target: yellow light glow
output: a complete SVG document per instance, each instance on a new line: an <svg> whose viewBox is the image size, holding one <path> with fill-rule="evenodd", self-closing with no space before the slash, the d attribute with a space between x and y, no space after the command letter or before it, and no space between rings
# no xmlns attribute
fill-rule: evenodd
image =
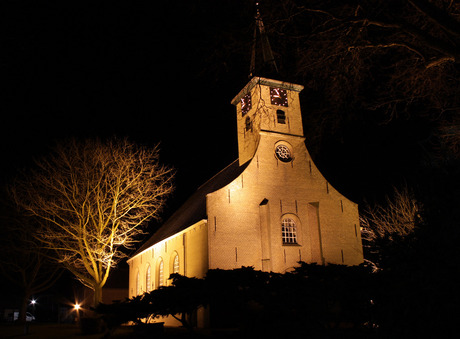
<svg viewBox="0 0 460 339"><path fill-rule="evenodd" d="M74 306L74 309L78 311L81 307L80 304L76 303Z"/></svg>

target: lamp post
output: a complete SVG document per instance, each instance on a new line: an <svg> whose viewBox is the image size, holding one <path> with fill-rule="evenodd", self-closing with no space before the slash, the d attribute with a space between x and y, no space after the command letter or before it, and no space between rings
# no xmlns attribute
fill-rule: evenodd
<svg viewBox="0 0 460 339"><path fill-rule="evenodd" d="M35 316L35 307L37 302L36 299L32 298L30 302L30 304L32 307L32 315Z"/></svg>
<svg viewBox="0 0 460 339"><path fill-rule="evenodd" d="M76 311L76 315L77 319L76 317L77 324L79 324L80 318L79 313L79 309L80 311L81 306L77 301L74 306L74 310Z"/></svg>

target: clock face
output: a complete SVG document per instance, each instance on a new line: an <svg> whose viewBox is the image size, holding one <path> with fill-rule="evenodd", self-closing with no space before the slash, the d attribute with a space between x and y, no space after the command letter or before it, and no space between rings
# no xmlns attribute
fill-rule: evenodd
<svg viewBox="0 0 460 339"><path fill-rule="evenodd" d="M241 98L241 109L242 115L244 115L250 110L252 106L251 97L250 93L247 94Z"/></svg>
<svg viewBox="0 0 460 339"><path fill-rule="evenodd" d="M277 88L270 88L270 94L271 104L286 107L288 107L287 92L285 89Z"/></svg>
<svg viewBox="0 0 460 339"><path fill-rule="evenodd" d="M292 159L291 151L290 150L287 146L283 145L278 145L275 149L275 153L278 159L283 162L290 162Z"/></svg>

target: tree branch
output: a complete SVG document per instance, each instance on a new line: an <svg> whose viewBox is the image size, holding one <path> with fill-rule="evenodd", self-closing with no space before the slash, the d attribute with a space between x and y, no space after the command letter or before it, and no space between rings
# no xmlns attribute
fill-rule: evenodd
<svg viewBox="0 0 460 339"><path fill-rule="evenodd" d="M425 0L407 0L411 5L419 11L427 16L432 22L441 27L446 31L451 34L457 37L460 37L460 23L458 22L444 11L440 10L437 6Z"/></svg>
<svg viewBox="0 0 460 339"><path fill-rule="evenodd" d="M434 38L433 36L406 22L393 23L389 23L380 21L364 19L362 20L356 20L353 22L361 22L365 25L373 25L381 27L391 28L395 28L405 32L411 35L415 38L419 40L422 44L433 49L458 62L459 58L459 52L454 48L453 48L439 39Z"/></svg>
<svg viewBox="0 0 460 339"><path fill-rule="evenodd" d="M418 55L423 59L425 59L425 58L418 50L411 46L407 44L403 43L388 43L384 44L372 44L357 46L351 46L346 49L349 51L356 49L373 48L384 48L401 47L411 51Z"/></svg>

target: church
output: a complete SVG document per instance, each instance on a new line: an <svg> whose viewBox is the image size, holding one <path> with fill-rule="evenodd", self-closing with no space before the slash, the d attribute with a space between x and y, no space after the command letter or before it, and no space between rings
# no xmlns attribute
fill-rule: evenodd
<svg viewBox="0 0 460 339"><path fill-rule="evenodd" d="M129 259L129 298L140 295L168 284L170 274L175 273L190 277L204 278L209 269L232 269L251 266L256 270L281 273L290 271L301 261L305 263L355 265L363 264L363 252L359 222L358 205L339 193L324 177L315 165L305 145L299 96L304 86L254 75L258 32L263 58L262 66L271 65L277 71L276 65L260 14L257 7L250 72L252 78L231 102L236 107L238 158L198 188L195 192ZM199 309L196 316L196 326L209 327L209 309ZM164 320L166 325L181 326L177 320L170 317Z"/></svg>
<svg viewBox="0 0 460 339"><path fill-rule="evenodd" d="M349 200L334 188L316 167L305 145L299 96L304 86L261 77L253 77L247 84L232 100L236 110L239 157L197 189L194 193L129 260L129 298L168 284L169 274L176 273L191 277L203 278L209 269L233 269L248 265L262 271L287 272L297 265L299 261L324 265L329 264L358 265L364 262L357 204Z"/></svg>

